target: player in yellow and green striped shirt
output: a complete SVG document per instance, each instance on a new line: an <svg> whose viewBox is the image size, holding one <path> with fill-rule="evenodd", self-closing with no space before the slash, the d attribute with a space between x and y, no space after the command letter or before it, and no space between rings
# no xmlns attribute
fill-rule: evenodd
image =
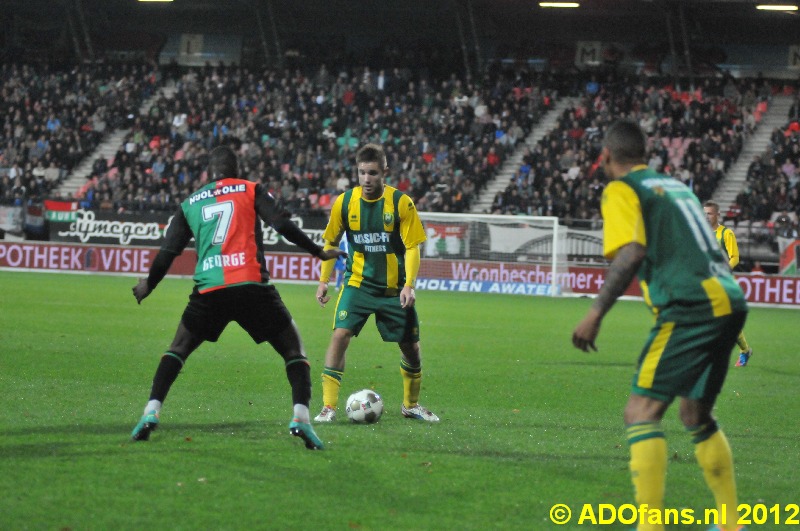
<svg viewBox="0 0 800 531"><path fill-rule="evenodd" d="M736 237L733 231L719 223L719 205L715 202L707 200L704 204L704 209L707 219L724 254L728 261L731 271L739 264L739 252ZM753 352L746 339L743 330L738 336L737 341L740 351L736 367L746 366Z"/></svg>
<svg viewBox="0 0 800 531"><path fill-rule="evenodd" d="M383 183L389 167L382 147L376 144L367 144L358 151L356 157L357 172L360 185L338 196L332 207L330 219L323 235L326 249L336 249L343 237L347 238L349 252L343 286L336 303L331 341L327 350L322 378L324 408L314 421L331 422L335 420L340 386L345 366L345 354L352 337L358 335L370 315L374 315L382 339L387 342L397 342L401 351L400 370L403 381L403 401L400 412L407 418L436 422L440 418L418 403L422 373L419 339L419 324L414 287L420 264L419 245L425 241L426 235L412 199L402 192ZM332 261L322 263L320 282L316 292L317 301L323 308L328 301L328 284L335 265Z"/></svg>
<svg viewBox="0 0 800 531"><path fill-rule="evenodd" d="M734 278L704 218L699 201L689 188L675 179L655 172L645 164L647 139L636 122L619 121L608 128L601 153L604 171L612 181L604 190L601 207L604 220L604 254L612 260L603 286L587 314L574 330L572 340L575 347L585 351L596 350L595 343L603 318L637 275L646 301L655 314L655 323L640 355L624 417L631 458L630 468L637 504L663 514L667 458L667 447L660 421L675 398L680 397L680 417L695 444L695 455L714 496L718 512L726 517L724 531L737 530L737 498L732 455L728 442L712 415L713 407L726 377L732 348L746 318L747 308L743 292ZM665 525L648 519L637 526L638 531L662 531Z"/></svg>

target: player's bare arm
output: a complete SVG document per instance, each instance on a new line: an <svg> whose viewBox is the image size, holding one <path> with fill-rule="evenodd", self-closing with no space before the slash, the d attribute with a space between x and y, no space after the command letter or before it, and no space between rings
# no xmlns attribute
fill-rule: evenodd
<svg viewBox="0 0 800 531"><path fill-rule="evenodd" d="M141 301L147 297L152 291L149 286L146 278L140 278L138 282L132 289L134 295L136 299L138 304L141 304Z"/></svg>
<svg viewBox="0 0 800 531"><path fill-rule="evenodd" d="M138 282L132 289L134 295L139 305L156 287L164 277L168 271L174 259L177 255L172 252L162 249L157 255L152 264L147 278L141 278Z"/></svg>
<svg viewBox="0 0 800 531"><path fill-rule="evenodd" d="M630 243L619 249L607 273L605 281L591 308L597 310L603 317L616 301L628 288L646 255L646 248L639 243Z"/></svg>
<svg viewBox="0 0 800 531"><path fill-rule="evenodd" d="M347 253L341 250L338 247L334 249L326 249L321 251L318 256L321 260L325 261L338 259L340 257L347 257Z"/></svg>
<svg viewBox="0 0 800 531"><path fill-rule="evenodd" d="M328 282L319 282L316 292L316 299L321 307L326 307L325 306L330 299L331 298L327 296L328 292Z"/></svg>
<svg viewBox="0 0 800 531"><path fill-rule="evenodd" d="M139 305L152 292L166 275L175 258L180 255L193 236L182 209L178 208L166 231L163 244L150 267L147 278L142 279L131 289Z"/></svg>
<svg viewBox="0 0 800 531"><path fill-rule="evenodd" d="M416 298L414 288L410 286L404 286L400 294L400 302L402 308L409 308L414 306Z"/></svg>
<svg viewBox="0 0 800 531"><path fill-rule="evenodd" d="M320 258L328 263L322 264L320 281L316 291L316 300L321 307L324 307L331 298L327 296L328 290L328 282L333 271L334 267L334 263L328 262L329 258L323 258L321 253ZM338 257L347 257L347 253L341 250L339 246L339 240L333 242L325 241L322 254L333 254L332 259L338 259Z"/></svg>
<svg viewBox="0 0 800 531"><path fill-rule="evenodd" d="M572 338L573 345L577 348L586 352L590 350L597 350L595 343L603 317L629 286L646 254L646 248L639 243L630 243L619 249L607 273L605 281L598 295L588 313L575 329Z"/></svg>
<svg viewBox="0 0 800 531"><path fill-rule="evenodd" d="M255 205L259 216L275 230L290 242L324 261L332 260L348 254L338 249L323 249L311 240L295 223L290 220L290 213L280 209L274 199L262 186L258 185L256 189L256 198Z"/></svg>

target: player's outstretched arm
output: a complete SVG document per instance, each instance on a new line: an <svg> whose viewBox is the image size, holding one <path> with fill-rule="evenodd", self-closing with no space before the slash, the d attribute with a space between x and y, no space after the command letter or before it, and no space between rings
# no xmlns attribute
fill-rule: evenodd
<svg viewBox="0 0 800 531"><path fill-rule="evenodd" d="M147 278L141 280L132 288L133 294L139 304L154 290L167 273L175 258L180 255L192 237L192 234L182 210L179 208L173 217L166 231L163 244L150 267Z"/></svg>
<svg viewBox="0 0 800 531"><path fill-rule="evenodd" d="M141 304L141 301L147 297L152 291L148 284L148 280L145 278L140 278L138 282L132 289L134 296L136 299L138 304Z"/></svg>
<svg viewBox="0 0 800 531"><path fill-rule="evenodd" d="M338 247L333 249L323 249L318 255L321 260L326 261L338 259L340 257L347 258L347 253L341 250Z"/></svg>
<svg viewBox="0 0 800 531"><path fill-rule="evenodd" d="M170 251L162 249L158 253L151 266L147 278L141 278L137 284L132 289L134 295L139 305L156 287L164 277L168 271L174 259L177 255Z"/></svg>
<svg viewBox="0 0 800 531"><path fill-rule="evenodd" d="M289 219L284 217L280 217L271 223L272 227L289 241L324 261L335 260L341 256L345 258L348 254L337 247L332 249L324 249L315 243L293 222Z"/></svg>
<svg viewBox="0 0 800 531"><path fill-rule="evenodd" d="M335 267L335 262L326 258L321 265L321 271L319 284L316 291L316 300L323 308L330 299L328 296L328 283ZM339 251L339 256L347 257L347 254L341 250L338 244L331 243L326 241L322 253L326 255L335 251Z"/></svg>
<svg viewBox="0 0 800 531"><path fill-rule="evenodd" d="M256 210L259 216L275 230L290 242L324 261L332 260L342 256L346 256L346 253L338 249L333 250L323 249L309 238L295 223L290 220L290 212L281 209L272 196L259 184L256 188Z"/></svg>
<svg viewBox="0 0 800 531"><path fill-rule="evenodd" d="M600 326L603 318L617 300L625 291L632 281L646 255L646 248L638 243L629 243L618 250L615 257L610 266L604 283L592 306L582 321L578 324L573 333L572 338L573 345L587 353L590 349L596 351L595 341L599 333Z"/></svg>

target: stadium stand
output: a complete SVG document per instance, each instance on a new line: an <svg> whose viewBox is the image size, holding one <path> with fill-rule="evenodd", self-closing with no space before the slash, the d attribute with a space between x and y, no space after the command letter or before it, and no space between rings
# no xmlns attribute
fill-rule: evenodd
<svg viewBox="0 0 800 531"><path fill-rule="evenodd" d="M0 171L0 200L7 204L21 204L27 201L39 201L53 194L68 172L93 150L107 132L124 126L136 105L152 93L157 82L157 69L144 65L107 65L103 64L77 65L61 70L44 66L4 64L0 67Z"/></svg>
<svg viewBox="0 0 800 531"><path fill-rule="evenodd" d="M465 83L455 77L437 81L416 78L411 71L397 69L375 72L368 69L346 70L332 76L323 65L309 75L296 71L282 75L272 70L259 77L245 69L223 67L192 70L178 80L173 98L156 98L147 114L134 120L131 130L104 172L93 176L80 193L82 200L126 210L172 208L203 179L204 160L209 150L220 143L233 143L242 155L244 175L262 182L293 211L323 210L342 189L348 188L355 146L370 140L386 144L393 178L390 183L411 194L422 210L461 212L467 210L476 191L483 188L505 158L528 133L541 114L554 102L548 91L521 79L510 82L500 79L481 85Z"/></svg>
<svg viewBox="0 0 800 531"><path fill-rule="evenodd" d="M746 187L738 194L729 217L736 224L754 224L758 227L764 227L776 235L788 236L797 232L800 213L800 190L797 185L800 180L800 122L797 115L797 109L800 98L796 94L789 112L788 122L783 126L772 131L768 148L753 159L748 168Z"/></svg>
<svg viewBox="0 0 800 531"><path fill-rule="evenodd" d="M599 218L599 198L605 180L597 163L603 131L614 119L623 116L636 120L648 134L651 142L650 165L655 169L666 172L687 183L702 200L708 199L738 156L746 139L754 130L767 103L754 97L760 90L753 80L707 79L692 92L680 91L668 83L656 83L652 79L618 78L611 76L601 84L592 79L574 107L565 110L556 128L543 137L524 158L505 191L497 194L491 208L491 213L508 214L558 215L569 224L590 225Z"/></svg>
<svg viewBox="0 0 800 531"><path fill-rule="evenodd" d="M75 196L85 208L116 211L171 210L206 178L203 172L209 150L221 143L235 144L242 157L244 175L264 183L291 211L300 214L327 211L338 193L352 185L352 156L357 145L370 140L387 145L393 185L411 194L421 210L466 213L504 168L507 186L492 195L488 213L554 215L573 227L594 227L599 225L599 201L605 181L597 162L603 131L613 119L622 115L637 120L651 137L651 165L689 184L702 201L711 197L770 107L772 88L764 79L735 79L729 76L700 79L694 91L680 90L671 80L642 76L578 74L556 76L519 69L492 69L479 83L462 80L453 74L436 80L408 68L344 68L331 71L323 64L310 69L251 71L242 67L208 66L169 73L169 91L161 81L162 73L152 65L96 65L59 71L25 65L2 66L0 200L5 204L20 204L58 195L58 186L75 166L115 129L124 137L111 156L91 160L91 172ZM796 117L771 135L769 151L750 163L746 187L726 211L726 218L735 225L747 221L753 240L769 240L798 216L798 129ZM572 96L551 130L534 143L527 136L561 96Z"/></svg>

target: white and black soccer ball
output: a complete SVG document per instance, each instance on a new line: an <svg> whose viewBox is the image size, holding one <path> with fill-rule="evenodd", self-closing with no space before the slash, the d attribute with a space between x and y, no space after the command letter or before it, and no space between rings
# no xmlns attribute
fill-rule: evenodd
<svg viewBox="0 0 800 531"><path fill-rule="evenodd" d="M366 423L368 424L377 422L380 418L383 412L384 406L382 399L376 392L370 389L363 389L350 395L346 403L346 412L347 416L352 422L359 423Z"/></svg>

